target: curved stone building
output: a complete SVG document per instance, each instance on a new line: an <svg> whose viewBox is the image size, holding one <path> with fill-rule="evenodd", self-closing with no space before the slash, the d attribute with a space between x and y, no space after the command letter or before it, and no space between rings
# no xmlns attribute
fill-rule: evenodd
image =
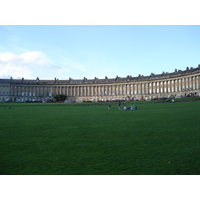
<svg viewBox="0 0 200 200"><path fill-rule="evenodd" d="M67 100L79 102L86 101L97 101L133 99L142 100L140 99L169 98L178 98L184 96L200 96L200 65L196 68L186 68L186 70L176 70L172 73L164 72L161 74L155 74L151 73L151 75L147 76L140 75L137 77L128 76L123 78L120 77L99 79L98 78L90 79L84 78L80 80L71 79L67 80L59 80L55 78L54 80L41 80L37 77L35 80L17 79L0 79L0 102L9 101L15 101L19 102L28 101L44 101L53 100L53 96L56 94L64 94L67 96Z"/></svg>

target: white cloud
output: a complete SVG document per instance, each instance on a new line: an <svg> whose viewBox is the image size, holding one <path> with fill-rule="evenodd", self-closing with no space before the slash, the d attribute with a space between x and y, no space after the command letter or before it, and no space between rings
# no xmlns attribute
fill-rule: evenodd
<svg viewBox="0 0 200 200"><path fill-rule="evenodd" d="M44 65L48 63L44 60L40 60L36 62L37 64L41 66L46 66Z"/></svg>
<svg viewBox="0 0 200 200"><path fill-rule="evenodd" d="M12 61L16 59L16 56L14 54L10 53L3 53L5 54L0 54L0 62L7 62Z"/></svg>
<svg viewBox="0 0 200 200"><path fill-rule="evenodd" d="M85 71L86 71L86 70L85 66L84 66L80 64L71 64L71 67L78 70Z"/></svg>
<svg viewBox="0 0 200 200"><path fill-rule="evenodd" d="M32 52L27 52L20 55L20 57L24 63L31 63L41 61L41 59L45 58L46 57L42 54L43 53L38 51L34 51Z"/></svg>
<svg viewBox="0 0 200 200"><path fill-rule="evenodd" d="M27 79L32 78L36 79L35 78L37 77L46 79L47 78L54 78L55 76L60 77L61 74L61 78L64 77L64 74L69 71L63 67L55 65L41 52L39 51L31 51L33 52L28 52L18 55L9 52L1 54L0 55L0 78L10 78L11 76L14 78L21 78L23 77Z"/></svg>

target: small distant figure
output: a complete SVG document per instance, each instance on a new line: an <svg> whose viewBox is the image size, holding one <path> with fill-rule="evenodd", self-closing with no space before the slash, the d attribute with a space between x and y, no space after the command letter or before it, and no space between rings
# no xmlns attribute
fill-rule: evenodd
<svg viewBox="0 0 200 200"><path fill-rule="evenodd" d="M174 99L172 99L172 103L174 103Z"/></svg>
<svg viewBox="0 0 200 200"><path fill-rule="evenodd" d="M118 109L120 110L121 103L122 102L118 101Z"/></svg>
<svg viewBox="0 0 200 200"><path fill-rule="evenodd" d="M134 106L130 106L130 108L128 109L132 110L136 110L137 108L137 106L135 104Z"/></svg>
<svg viewBox="0 0 200 200"><path fill-rule="evenodd" d="M111 102L109 100L108 105L108 109L111 109Z"/></svg>

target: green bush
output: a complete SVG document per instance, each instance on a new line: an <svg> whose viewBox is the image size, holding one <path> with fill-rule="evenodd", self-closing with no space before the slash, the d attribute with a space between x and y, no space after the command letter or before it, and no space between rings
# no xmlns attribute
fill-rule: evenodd
<svg viewBox="0 0 200 200"><path fill-rule="evenodd" d="M56 94L55 96L54 94L54 99L57 101L65 101L66 97L66 95L60 94Z"/></svg>

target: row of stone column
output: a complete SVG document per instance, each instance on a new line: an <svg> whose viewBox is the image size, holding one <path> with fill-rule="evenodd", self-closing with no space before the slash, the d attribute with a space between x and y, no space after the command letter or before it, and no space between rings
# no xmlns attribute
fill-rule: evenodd
<svg viewBox="0 0 200 200"><path fill-rule="evenodd" d="M52 96L52 87L42 86L36 86L38 87L32 86L11 86L10 89L10 95L13 96L27 96L31 97L42 96Z"/></svg>
<svg viewBox="0 0 200 200"><path fill-rule="evenodd" d="M192 78L191 77L173 80L160 81L154 82L141 83L131 84L111 85L93 86L60 86L53 88L54 93L62 94L66 94L69 96L96 96L123 95L144 94L164 93L171 92L178 92L199 89L200 84L199 83L200 80L197 76Z"/></svg>
<svg viewBox="0 0 200 200"><path fill-rule="evenodd" d="M91 85L79 86L75 85L67 86L10 86L10 96L15 96L52 96L55 94L64 94L70 97L77 96L98 96L121 95L125 95L148 94L162 93L173 92L177 92L193 90L199 89L200 85L200 80L198 76L192 76L194 77L189 77L177 79L173 79L164 81L156 81L141 83L122 84L106 85L95 85L89 86Z"/></svg>

